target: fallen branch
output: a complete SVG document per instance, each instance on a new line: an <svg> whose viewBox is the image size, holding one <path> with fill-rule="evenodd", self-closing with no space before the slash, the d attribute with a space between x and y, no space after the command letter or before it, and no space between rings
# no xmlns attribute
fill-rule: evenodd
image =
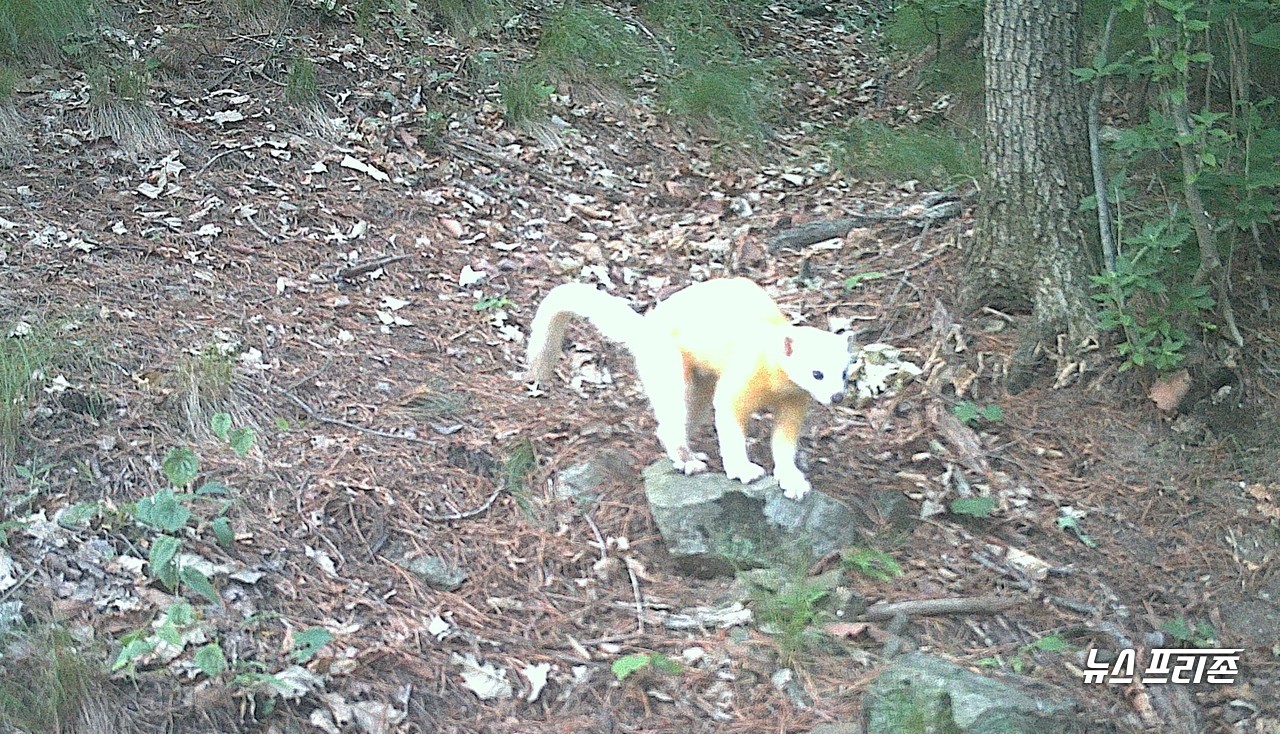
<svg viewBox="0 0 1280 734"><path fill-rule="evenodd" d="M798 249L826 240L845 237L852 229L890 222L905 221L917 227L926 227L930 224L958 216L962 211L962 202L953 198L943 198L924 202L925 208L921 210L915 207L892 207L880 213L859 213L837 219L812 222L784 229L770 236L766 244L769 251L784 249Z"/></svg>
<svg viewBox="0 0 1280 734"><path fill-rule="evenodd" d="M883 602L871 605L863 616L868 621L889 621L899 615L909 617L969 614L996 614L1023 604L1023 600L1011 597L987 596L916 600L897 602Z"/></svg>
<svg viewBox="0 0 1280 734"><path fill-rule="evenodd" d="M343 280L351 280L365 274L372 272L392 263L407 259L408 255L392 255L356 265L338 271L336 277Z"/></svg>

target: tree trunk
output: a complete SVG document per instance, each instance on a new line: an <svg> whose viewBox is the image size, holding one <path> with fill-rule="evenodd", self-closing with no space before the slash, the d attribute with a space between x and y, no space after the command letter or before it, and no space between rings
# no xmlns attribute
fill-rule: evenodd
<svg viewBox="0 0 1280 734"><path fill-rule="evenodd" d="M1095 310L1088 294L1097 234L1090 227L1090 214L1078 211L1089 181L1087 118L1084 91L1069 72L1079 64L1081 0L986 0L984 15L985 106L982 182L977 213L976 239L966 256L966 302L971 307L986 305L1035 315L1034 340L1043 341L1065 332L1072 350L1096 333Z"/></svg>

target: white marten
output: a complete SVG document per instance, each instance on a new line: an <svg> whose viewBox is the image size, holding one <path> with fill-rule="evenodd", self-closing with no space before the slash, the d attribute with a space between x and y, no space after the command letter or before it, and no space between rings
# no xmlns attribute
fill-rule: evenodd
<svg viewBox="0 0 1280 734"><path fill-rule="evenodd" d="M706 471L706 455L694 452L688 444L689 424L706 420L708 407L714 408L714 422L725 472L731 478L748 484L766 472L748 458L746 439L747 422L754 413L769 409L776 419L771 441L775 476L786 497L799 500L812 486L795 463L797 442L810 396L825 406L843 401L851 356L847 338L821 329L792 325L762 287L743 277L699 282L675 293L642 317L625 300L578 282L555 287L539 306L531 328L527 357L532 377L544 383L550 378L570 317L584 317L609 338L629 348L658 422L657 436L677 470L689 474Z"/></svg>

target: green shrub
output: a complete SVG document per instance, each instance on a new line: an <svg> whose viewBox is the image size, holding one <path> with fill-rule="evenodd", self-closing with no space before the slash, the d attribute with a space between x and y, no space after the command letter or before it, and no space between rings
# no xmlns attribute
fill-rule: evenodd
<svg viewBox="0 0 1280 734"><path fill-rule="evenodd" d="M883 37L885 45L899 56L913 57L929 51L932 55L919 71L921 83L931 92L952 94L963 100L980 101L983 90L983 62L979 40L982 30L982 3L975 0L905 0L899 3L885 24Z"/></svg>

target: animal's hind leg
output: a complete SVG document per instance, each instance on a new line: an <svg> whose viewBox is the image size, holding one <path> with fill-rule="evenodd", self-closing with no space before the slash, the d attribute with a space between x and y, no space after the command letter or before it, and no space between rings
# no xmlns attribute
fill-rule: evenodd
<svg viewBox="0 0 1280 734"><path fill-rule="evenodd" d="M676 470L688 474L700 473L706 470L705 456L700 458L689 446L687 424L687 385L683 361L679 352L674 347L650 345L647 349L637 350L636 361L637 371L652 405L658 425L657 436Z"/></svg>
<svg viewBox="0 0 1280 734"><path fill-rule="evenodd" d="M685 391L687 411L687 429L690 434L696 434L700 426L710 423L712 419L712 404L716 380L712 377L701 375L695 371L685 369ZM696 458L706 461L707 457L706 453L696 452Z"/></svg>

